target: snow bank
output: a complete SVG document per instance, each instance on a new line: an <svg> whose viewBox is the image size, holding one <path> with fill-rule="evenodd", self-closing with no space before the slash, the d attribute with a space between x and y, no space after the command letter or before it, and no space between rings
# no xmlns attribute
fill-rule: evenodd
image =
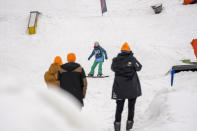
<svg viewBox="0 0 197 131"><path fill-rule="evenodd" d="M61 131L69 130L70 131L89 131L96 130L92 127L95 127L93 122L91 120L90 116L81 112L78 105L75 100L68 95L65 91L60 90L51 88L51 89L40 88L40 89L31 88L23 86L22 83L19 83L17 78L12 78L4 76L4 81L0 85L0 124L1 122L0 130L3 131L27 131L25 130L32 131L39 131L43 130L52 131L56 130Z"/></svg>
<svg viewBox="0 0 197 131"><path fill-rule="evenodd" d="M154 131L159 130L164 131L168 130L169 131L183 131L188 130L195 131L197 128L196 122L197 120L197 105L195 104L197 100L197 88L191 83L195 83L196 80L195 80L191 78L196 78L197 74L196 74L192 72L182 72L177 74L176 73L175 79L176 77L176 83L173 87L161 89L159 92L157 92L151 103L147 109L143 118L144 122L138 129L140 131Z"/></svg>

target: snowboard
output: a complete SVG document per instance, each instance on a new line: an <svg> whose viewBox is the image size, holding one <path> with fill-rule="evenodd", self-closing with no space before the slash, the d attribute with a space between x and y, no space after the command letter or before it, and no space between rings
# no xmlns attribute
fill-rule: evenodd
<svg viewBox="0 0 197 131"><path fill-rule="evenodd" d="M105 75L103 76L87 76L85 77L92 78L104 78L109 77L109 75Z"/></svg>

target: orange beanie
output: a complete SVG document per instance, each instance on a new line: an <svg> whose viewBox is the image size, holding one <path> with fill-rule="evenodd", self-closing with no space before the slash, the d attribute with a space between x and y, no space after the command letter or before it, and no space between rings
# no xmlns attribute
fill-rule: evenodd
<svg viewBox="0 0 197 131"><path fill-rule="evenodd" d="M130 51L130 47L126 41L121 48L121 51Z"/></svg>
<svg viewBox="0 0 197 131"><path fill-rule="evenodd" d="M62 60L60 56L56 56L54 60L54 63L57 63L60 67L62 64Z"/></svg>
<svg viewBox="0 0 197 131"><path fill-rule="evenodd" d="M67 56L67 61L70 62L75 62L76 61L76 57L74 53L69 53Z"/></svg>

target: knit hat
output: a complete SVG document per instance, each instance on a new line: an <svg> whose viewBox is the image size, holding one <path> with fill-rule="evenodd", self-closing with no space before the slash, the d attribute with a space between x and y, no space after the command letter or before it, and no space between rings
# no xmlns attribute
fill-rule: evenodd
<svg viewBox="0 0 197 131"><path fill-rule="evenodd" d="M74 53L69 53L67 56L67 61L70 62L75 62L76 61L76 57Z"/></svg>
<svg viewBox="0 0 197 131"><path fill-rule="evenodd" d="M121 51L130 51L130 47L126 41L121 48Z"/></svg>
<svg viewBox="0 0 197 131"><path fill-rule="evenodd" d="M56 56L54 60L54 63L57 63L60 67L62 64L62 60L60 56Z"/></svg>

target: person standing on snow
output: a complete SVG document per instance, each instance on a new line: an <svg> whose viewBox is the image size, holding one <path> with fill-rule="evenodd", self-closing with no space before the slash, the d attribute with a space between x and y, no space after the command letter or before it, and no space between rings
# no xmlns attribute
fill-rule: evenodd
<svg viewBox="0 0 197 131"><path fill-rule="evenodd" d="M89 74L87 75L91 77L94 76L94 71L97 65L99 64L98 73L98 75L96 76L101 77L102 75L102 67L104 60L104 56L106 60L108 59L107 55L106 50L102 48L99 44L100 43L96 41L94 44L94 48L91 54L88 58L89 61L93 55L94 56L95 54L95 60L91 68L91 70Z"/></svg>
<svg viewBox="0 0 197 131"><path fill-rule="evenodd" d="M58 79L58 72L59 68L62 64L62 60L60 56L56 56L54 60L53 64L51 64L49 69L46 73L45 71L44 77L46 84L47 82L48 87L52 86L59 87L60 85Z"/></svg>
<svg viewBox="0 0 197 131"><path fill-rule="evenodd" d="M121 49L121 53L119 53L117 57L113 58L113 61L111 67L112 71L116 72L115 73L115 76L113 85L112 94L112 99L115 99L116 101L117 106L116 107L116 112L115 116L114 127L115 131L120 131L121 123L121 116L123 109L125 101L125 99L128 99L128 116L126 126L126 130L128 131L131 129L132 129L134 121L134 113L135 105L137 97L141 95L141 87L139 79L136 71L140 71L142 67L142 66L134 56L127 42L125 42L122 47Z"/></svg>
<svg viewBox="0 0 197 131"><path fill-rule="evenodd" d="M74 53L70 53L67 55L67 59L68 63L63 64L60 68L58 74L58 78L60 81L60 87L68 92L76 98L81 104L82 107L84 105L83 100L85 98L87 87L87 81L84 69L79 65L81 64L75 63L76 59L76 57Z"/></svg>

